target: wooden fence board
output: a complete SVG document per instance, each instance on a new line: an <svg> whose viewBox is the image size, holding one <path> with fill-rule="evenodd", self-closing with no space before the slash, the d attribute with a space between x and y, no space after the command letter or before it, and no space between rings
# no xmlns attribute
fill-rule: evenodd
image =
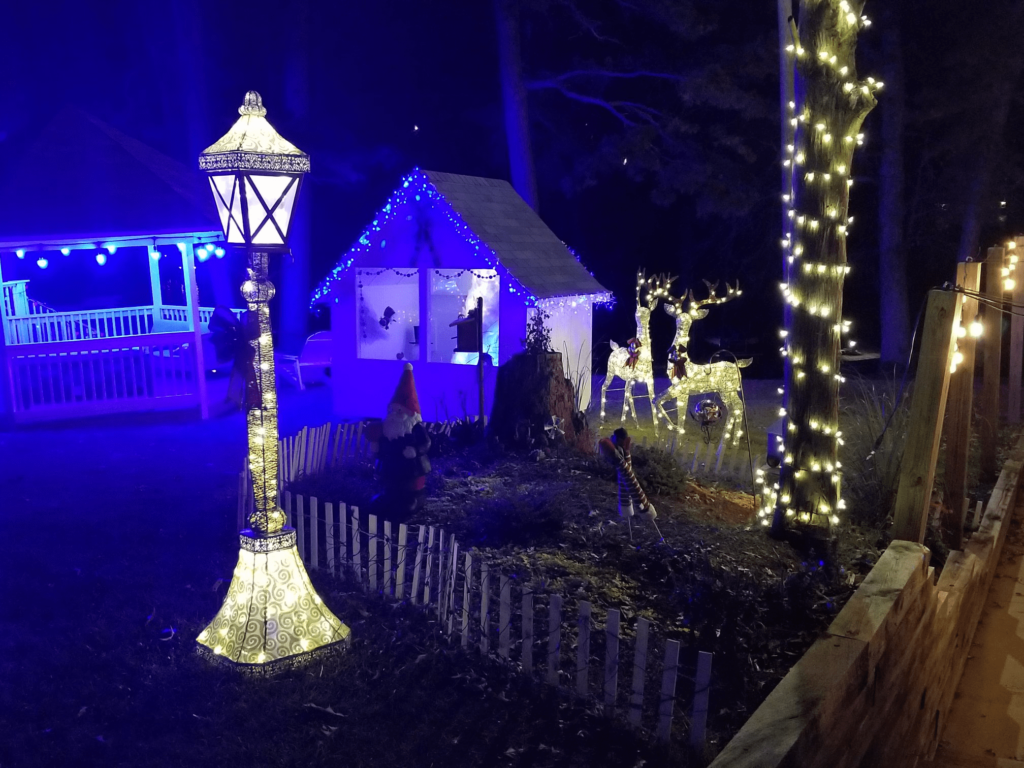
<svg viewBox="0 0 1024 768"><path fill-rule="evenodd" d="M671 729L675 705L679 652L680 648L678 640L667 640L663 668L661 696L659 703L657 737L659 741L668 742L671 736Z"/></svg>
<svg viewBox="0 0 1024 768"><path fill-rule="evenodd" d="M980 449L981 481L993 482L998 475L997 453L1000 411L1002 347L1002 322L1003 316L998 307L986 305L984 313L984 335L982 339L983 355L983 383L978 426ZM1001 271L1004 260L1004 248L988 248L985 268L986 294L993 295L1002 295L1002 280ZM1024 264L1018 278L1024 280Z"/></svg>
<svg viewBox="0 0 1024 768"><path fill-rule="evenodd" d="M604 705L609 711L614 710L616 704L618 683L620 623L620 611L616 609L608 609L607 614L605 633L604 697Z"/></svg>
<svg viewBox="0 0 1024 768"><path fill-rule="evenodd" d="M522 596L522 638L521 661L524 673L532 672L533 663L534 623L533 593L525 589Z"/></svg>
<svg viewBox="0 0 1024 768"><path fill-rule="evenodd" d="M706 727L709 699L713 654L701 651L698 655L698 662L694 693L693 709L691 718L690 739L691 746L699 750L703 750L706 740Z"/></svg>
<svg viewBox="0 0 1024 768"><path fill-rule="evenodd" d="M422 576L422 572L425 556L424 549L426 541L427 526L420 525L418 528L416 553L413 572L412 591L412 603L417 604L426 603L427 601L420 591ZM429 586L427 589L427 598L429 595Z"/></svg>
<svg viewBox="0 0 1024 768"><path fill-rule="evenodd" d="M450 637L453 630L454 624L454 604L458 567L459 544L455 539L454 534L451 533L449 543L449 558L450 566L448 569L448 582L446 591L445 606L447 618L447 631Z"/></svg>
<svg viewBox="0 0 1024 768"><path fill-rule="evenodd" d="M1007 416L1009 423L1016 424L1021 422L1022 384L1022 373L1024 373L1024 318L1018 310L1014 312L1010 319L1010 335ZM1015 283L1012 293L1012 303L1018 307L1024 305L1024 268L1018 268L1012 273ZM1011 254L1024 256L1023 244L1019 238Z"/></svg>
<svg viewBox="0 0 1024 768"><path fill-rule="evenodd" d="M508 659L510 654L511 592L511 581L506 575L500 575L499 629L498 644L499 655L503 658Z"/></svg>
<svg viewBox="0 0 1024 768"><path fill-rule="evenodd" d="M383 586L384 594L389 597L393 594L392 548L392 538L391 521L385 520L383 524Z"/></svg>
<svg viewBox="0 0 1024 768"><path fill-rule="evenodd" d="M368 566L369 584L371 590L376 592L378 583L377 576L378 540L377 535L377 517L374 513L367 516L368 526L368 555L367 562Z"/></svg>
<svg viewBox="0 0 1024 768"><path fill-rule="evenodd" d="M549 602L547 671L547 682L555 686L559 686L559 668L561 641L561 617L562 599L561 595L555 593L550 595Z"/></svg>
<svg viewBox="0 0 1024 768"><path fill-rule="evenodd" d="M296 495L296 502L297 540L298 551L301 559L306 560L305 532L305 519L304 506L305 500L302 495Z"/></svg>
<svg viewBox="0 0 1024 768"><path fill-rule="evenodd" d="M338 562L339 568L342 572L346 572L349 566L348 559L348 548L345 543L348 538L348 506L343 502L338 502Z"/></svg>
<svg viewBox="0 0 1024 768"><path fill-rule="evenodd" d="M337 574L337 565L335 551L335 521L333 503L327 501L324 506L326 559L326 566L333 576Z"/></svg>
<svg viewBox="0 0 1024 768"><path fill-rule="evenodd" d="M319 529L318 520L318 499L312 496L310 499L309 520L310 528L310 561L313 568L315 569L319 568L319 538L318 533Z"/></svg>
<svg viewBox="0 0 1024 768"><path fill-rule="evenodd" d="M423 603L429 605L431 598L432 579L436 532L434 526L428 527L429 539L426 554L424 583L423 594Z"/></svg>
<svg viewBox="0 0 1024 768"><path fill-rule="evenodd" d="M976 339L967 333L956 342L963 359L956 373L952 375L949 387L947 414L943 425L946 448L943 476L944 494L941 532L944 541L951 550L959 550L962 546L967 498L967 477L975 378L975 357ZM980 286L981 264L976 262L957 264L957 285L969 293L978 293ZM965 294L962 299L961 318L958 328L968 329L976 317L979 304L977 298Z"/></svg>
<svg viewBox="0 0 1024 768"><path fill-rule="evenodd" d="M362 558L361 551L360 518L358 507L354 506L351 509L351 548L354 574L357 582L362 582Z"/></svg>
<svg viewBox="0 0 1024 768"><path fill-rule="evenodd" d="M915 542L923 541L930 506L942 425L949 385L951 355L961 308L960 294L948 291L932 291L928 297L922 336L920 355L910 409L908 432L901 466L892 533L894 538Z"/></svg>
<svg viewBox="0 0 1024 768"><path fill-rule="evenodd" d="M472 577L472 555L466 552L464 566L464 588L462 604L461 642L463 648L467 648L469 644L470 630L470 625Z"/></svg>
<svg viewBox="0 0 1024 768"><path fill-rule="evenodd" d="M488 563L482 562L480 567L481 579L480 628L480 647L481 653L485 654L489 653L490 648L489 623L489 614L490 606L489 602L490 594L490 577Z"/></svg>
<svg viewBox="0 0 1024 768"><path fill-rule="evenodd" d="M647 650L649 630L649 621L642 617L637 619L635 643L632 689L628 719L633 726L640 726L641 722L647 661Z"/></svg>
<svg viewBox="0 0 1024 768"><path fill-rule="evenodd" d="M396 590L395 595L398 600L403 600L405 596L406 572L406 560L408 556L408 550L407 546L408 536L408 528L407 524L403 523L399 525L399 534L397 556Z"/></svg>
<svg viewBox="0 0 1024 768"><path fill-rule="evenodd" d="M579 695L586 696L589 691L590 634L591 630L591 604L587 601L580 601L578 622L576 672L576 690Z"/></svg>

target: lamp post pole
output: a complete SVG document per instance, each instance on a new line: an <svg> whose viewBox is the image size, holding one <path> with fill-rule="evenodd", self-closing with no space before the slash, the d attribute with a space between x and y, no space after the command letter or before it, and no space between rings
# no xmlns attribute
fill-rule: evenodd
<svg viewBox="0 0 1024 768"><path fill-rule="evenodd" d="M239 112L241 117L221 139L202 153L199 166L207 173L228 245L246 250L248 275L241 293L248 305L249 319L246 329L252 355L246 366L246 418L249 462L255 505L240 536L239 559L225 600L218 614L196 639L201 653L255 671L300 664L312 656L347 644L351 631L325 606L313 587L298 553L296 531L286 525L285 515L278 502L278 440L275 374L269 304L275 292L268 270L270 254L287 252L289 229L302 175L309 170L309 157L279 135L267 121L259 93L249 91Z"/></svg>
<svg viewBox="0 0 1024 768"><path fill-rule="evenodd" d="M246 385L246 415L250 473L252 477L254 498L254 509L248 521L251 531L263 536L277 534L285 525L285 516L278 503L278 433L275 372L269 303L275 294L275 289L268 276L269 254L264 251L249 250L248 255L248 277L241 287L242 296L248 304L249 316L249 342L252 352L253 361Z"/></svg>

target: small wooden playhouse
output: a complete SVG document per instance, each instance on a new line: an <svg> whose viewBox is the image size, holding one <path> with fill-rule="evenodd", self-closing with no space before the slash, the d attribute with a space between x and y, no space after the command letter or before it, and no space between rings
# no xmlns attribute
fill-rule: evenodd
<svg viewBox="0 0 1024 768"><path fill-rule="evenodd" d="M329 303L331 314L331 364L334 413L343 419L383 415L404 363L413 362L423 418L442 421L477 414L477 351L465 351L453 322L464 317L483 299L483 343L485 370L485 409L490 412L497 367L522 350L529 313L537 306L549 314L553 349L561 353L567 374L584 373L583 408L589 403L593 307L612 297L506 181L416 169L406 177L361 236L314 292L313 303Z"/></svg>

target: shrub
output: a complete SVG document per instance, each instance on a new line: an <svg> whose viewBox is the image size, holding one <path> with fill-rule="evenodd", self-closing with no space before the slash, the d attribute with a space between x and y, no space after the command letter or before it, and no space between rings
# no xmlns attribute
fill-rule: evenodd
<svg viewBox="0 0 1024 768"><path fill-rule="evenodd" d="M843 395L840 420L844 443L841 450L844 478L843 495L847 502L848 513L853 522L874 527L882 527L891 511L895 498L909 419L909 408L906 399L897 405L898 387L894 380L872 381L861 377L850 380ZM883 437L883 431L891 416L891 420Z"/></svg>
<svg viewBox="0 0 1024 768"><path fill-rule="evenodd" d="M672 455L666 451L655 447L634 446L632 452L632 463L635 474L645 492L653 496L662 495L675 495L684 491L687 480L687 474Z"/></svg>
<svg viewBox="0 0 1024 768"><path fill-rule="evenodd" d="M557 541L564 526L570 499L569 491L564 488L538 488L520 494L482 499L471 504L466 510L465 516L457 526L462 528L461 536L457 529L456 534L470 545L497 548L508 546L534 546Z"/></svg>

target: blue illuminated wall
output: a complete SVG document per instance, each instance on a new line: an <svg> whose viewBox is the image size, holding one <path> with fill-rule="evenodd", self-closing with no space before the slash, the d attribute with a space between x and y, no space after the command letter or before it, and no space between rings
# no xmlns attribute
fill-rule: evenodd
<svg viewBox="0 0 1024 768"><path fill-rule="evenodd" d="M402 187L323 286L317 298L330 304L333 346L332 379L334 413L342 419L383 416L406 360L413 363L423 418L428 420L475 416L478 412L477 366L427 361L426 328L421 327L419 350L408 352L404 359L387 360L359 359L358 270L391 269L406 274L416 270L419 283L419 315L423 327L431 321L430 277L436 269L446 273L462 269L497 270L500 287L498 303L498 358L494 362L497 366L522 349L527 309L534 299L455 215L448 204L412 173L409 187ZM489 414L496 375L496 366L485 367L485 409ZM455 317L438 318L446 324Z"/></svg>

